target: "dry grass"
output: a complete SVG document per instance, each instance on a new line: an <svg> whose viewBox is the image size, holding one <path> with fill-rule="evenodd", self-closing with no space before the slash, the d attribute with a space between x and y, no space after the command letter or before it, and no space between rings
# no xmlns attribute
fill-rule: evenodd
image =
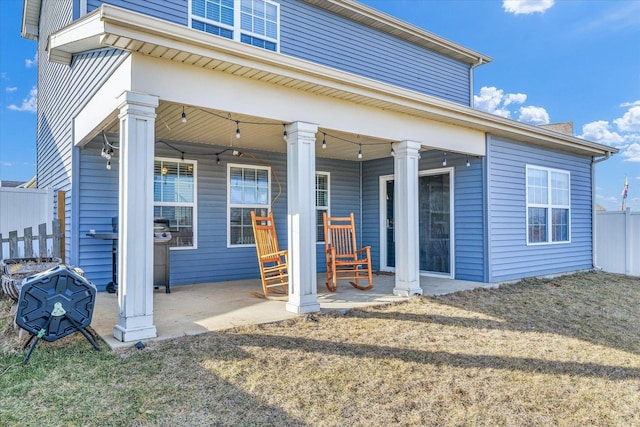
<svg viewBox="0 0 640 427"><path fill-rule="evenodd" d="M39 346L26 367L21 366L22 353L0 355L0 425L391 425L472 425L476 426L583 425L640 425L640 279L600 273L584 273L550 280L529 280L492 290L478 290L437 297L412 298L406 302L340 314L315 315L267 325L248 327L151 344L142 351L131 349L121 352L94 352L84 338L74 336Z"/></svg>

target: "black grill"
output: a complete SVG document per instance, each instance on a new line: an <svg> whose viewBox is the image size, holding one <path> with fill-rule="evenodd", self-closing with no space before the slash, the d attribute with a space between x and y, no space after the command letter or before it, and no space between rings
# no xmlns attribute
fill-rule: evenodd
<svg viewBox="0 0 640 427"><path fill-rule="evenodd" d="M36 338L25 358L24 363L28 361L30 355L40 339L50 342L66 336L77 331L81 332L97 351L99 349L95 342L84 329L90 325L96 297L96 288L91 282L66 266L58 266L24 279L21 287L16 314L16 324L32 334L25 348Z"/></svg>

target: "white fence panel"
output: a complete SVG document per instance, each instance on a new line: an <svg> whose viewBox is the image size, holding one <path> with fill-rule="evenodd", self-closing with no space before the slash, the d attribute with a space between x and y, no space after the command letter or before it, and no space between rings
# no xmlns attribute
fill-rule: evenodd
<svg viewBox="0 0 640 427"><path fill-rule="evenodd" d="M596 261L598 266L609 272L631 275L640 276L640 212L632 212L628 209L624 211L611 211L597 212L596 217Z"/></svg>
<svg viewBox="0 0 640 427"><path fill-rule="evenodd" d="M50 223L54 218L54 205L53 189L28 189L22 188L0 187L0 232L3 236L7 236L9 232L17 230L22 234L22 230L26 227L34 227L37 229L38 224L45 223Z"/></svg>

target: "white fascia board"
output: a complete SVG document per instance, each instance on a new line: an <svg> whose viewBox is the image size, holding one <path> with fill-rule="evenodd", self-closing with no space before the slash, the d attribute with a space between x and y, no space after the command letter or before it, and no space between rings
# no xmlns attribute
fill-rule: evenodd
<svg viewBox="0 0 640 427"><path fill-rule="evenodd" d="M481 156L485 155L485 132L469 128L356 103L327 96L319 96L315 94L262 81L250 79L227 73L200 68L148 56L133 54L132 59L132 90L141 93L152 93L161 99L185 105L191 105L221 111L231 111L277 121L318 123L324 128L392 140L418 140L426 147L435 148Z"/></svg>
<svg viewBox="0 0 640 427"><path fill-rule="evenodd" d="M75 146L84 146L96 135L113 120L117 117L118 102L118 98L122 93L131 89L131 55L125 59L105 82L102 86L85 104L78 114L73 118L73 142Z"/></svg>
<svg viewBox="0 0 640 427"><path fill-rule="evenodd" d="M50 35L47 44L47 50L49 54L49 60L53 62L69 65L73 54L91 50L101 47L102 38L107 30L104 22L103 22L99 13L93 13L76 21L72 24Z"/></svg>

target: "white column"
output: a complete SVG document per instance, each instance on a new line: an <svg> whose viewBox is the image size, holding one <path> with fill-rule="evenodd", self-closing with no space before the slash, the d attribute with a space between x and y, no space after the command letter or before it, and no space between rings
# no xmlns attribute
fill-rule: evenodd
<svg viewBox="0 0 640 427"><path fill-rule="evenodd" d="M153 320L153 183L155 110L158 105L158 97L126 91L118 99L120 113L119 168L118 293L119 316L117 324L114 329L114 338L124 342L156 337L157 333Z"/></svg>
<svg viewBox="0 0 640 427"><path fill-rule="evenodd" d="M395 237L395 287L393 291L394 295L409 296L417 294L422 295L423 291L420 285L419 254L419 216L418 193L418 166L420 143L411 141L403 141L394 145L395 156L394 161L394 215Z"/></svg>
<svg viewBox="0 0 640 427"><path fill-rule="evenodd" d="M295 122L287 127L287 193L288 215L289 286L289 297L286 306L287 311L301 314L321 311L317 296L316 247L315 231L316 227L315 211L315 135L317 131L317 125L303 122Z"/></svg>

